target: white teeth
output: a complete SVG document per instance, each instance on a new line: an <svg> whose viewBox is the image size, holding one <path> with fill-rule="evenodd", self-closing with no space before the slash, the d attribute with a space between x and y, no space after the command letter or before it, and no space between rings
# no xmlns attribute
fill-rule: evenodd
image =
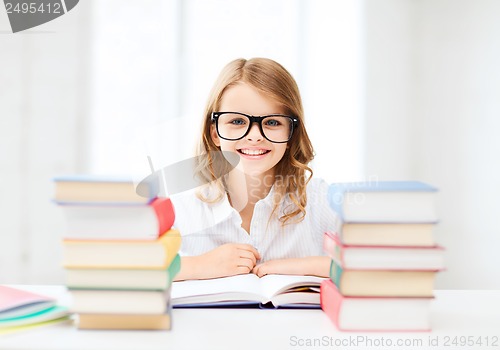
<svg viewBox="0 0 500 350"><path fill-rule="evenodd" d="M256 150L244 149L240 149L241 153L248 155L261 155L268 152L266 151L268 150Z"/></svg>

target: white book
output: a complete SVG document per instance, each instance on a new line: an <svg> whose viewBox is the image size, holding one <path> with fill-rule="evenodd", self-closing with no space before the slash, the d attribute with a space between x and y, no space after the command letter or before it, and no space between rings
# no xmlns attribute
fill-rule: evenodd
<svg viewBox="0 0 500 350"><path fill-rule="evenodd" d="M170 293L170 289L165 291L143 291L121 290L70 290L72 301L71 311L78 313L91 313L110 314L162 314L168 311L168 302Z"/></svg>
<svg viewBox="0 0 500 350"><path fill-rule="evenodd" d="M177 307L239 305L258 305L268 307L319 307L319 287L324 278L313 276L275 275L267 275L261 278L252 273L234 276L204 280L193 280L173 282L172 291L172 306Z"/></svg>
<svg viewBox="0 0 500 350"><path fill-rule="evenodd" d="M172 226L175 216L174 210L171 202L169 198L158 198L147 204L131 204L127 205L114 203L112 204L70 204L60 205L66 220L66 228L64 236L65 239L79 240L155 240Z"/></svg>
<svg viewBox="0 0 500 350"><path fill-rule="evenodd" d="M426 247L396 246L352 246L342 244L337 234L330 232L325 232L324 237L324 251L343 268L348 269L381 270L429 270L436 271L444 269L445 265L444 253L444 249L439 246Z"/></svg>
<svg viewBox="0 0 500 350"><path fill-rule="evenodd" d="M436 203L437 189L427 184L415 181L377 181L373 182L339 183L330 185L328 195L329 204L341 217L344 222L356 223L434 223L438 220Z"/></svg>

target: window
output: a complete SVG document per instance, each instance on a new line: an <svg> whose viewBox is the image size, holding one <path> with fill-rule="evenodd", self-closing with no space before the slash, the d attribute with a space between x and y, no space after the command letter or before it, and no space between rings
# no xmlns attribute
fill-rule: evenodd
<svg viewBox="0 0 500 350"><path fill-rule="evenodd" d="M306 124L317 154L313 167L316 174L330 181L353 180L362 175L362 73L361 2L284 0L206 1L199 0L151 1L138 2L119 0L93 2L92 68L89 149L90 172L99 173L127 173L146 174L150 169L147 157L151 158L154 168L160 168L192 156L199 131L205 102L212 84L220 70L227 62L238 57L269 57L283 64L295 77L301 90L306 114Z"/></svg>

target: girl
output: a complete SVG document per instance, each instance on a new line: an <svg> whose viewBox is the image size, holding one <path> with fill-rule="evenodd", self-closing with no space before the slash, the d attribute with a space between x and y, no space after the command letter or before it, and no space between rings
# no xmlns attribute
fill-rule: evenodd
<svg viewBox="0 0 500 350"><path fill-rule="evenodd" d="M213 278L253 272L260 277L267 274L291 274L328 276L330 259L322 254L322 243L323 233L336 228L337 218L327 204L327 185L324 181L311 179L312 171L307 165L315 155L304 125L302 102L296 82L286 69L271 59L254 58L249 60L239 59L230 62L222 71L212 90L206 107L200 144L197 176L209 184L200 189L185 192L171 197L176 211L175 225L183 235L181 270L175 280ZM237 166L219 179L220 159L224 160L222 165L233 164L236 156ZM215 156L222 153L225 157Z"/></svg>

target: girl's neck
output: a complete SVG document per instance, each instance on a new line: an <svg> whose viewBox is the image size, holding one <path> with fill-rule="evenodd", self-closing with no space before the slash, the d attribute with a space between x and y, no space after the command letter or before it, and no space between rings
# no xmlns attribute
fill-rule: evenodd
<svg viewBox="0 0 500 350"><path fill-rule="evenodd" d="M266 197L270 191L274 183L274 172L271 170L265 173L256 175L248 175L240 170L235 168L228 175L226 183L227 183L227 190L231 205L237 210L240 211L249 206L253 207L258 201Z"/></svg>

